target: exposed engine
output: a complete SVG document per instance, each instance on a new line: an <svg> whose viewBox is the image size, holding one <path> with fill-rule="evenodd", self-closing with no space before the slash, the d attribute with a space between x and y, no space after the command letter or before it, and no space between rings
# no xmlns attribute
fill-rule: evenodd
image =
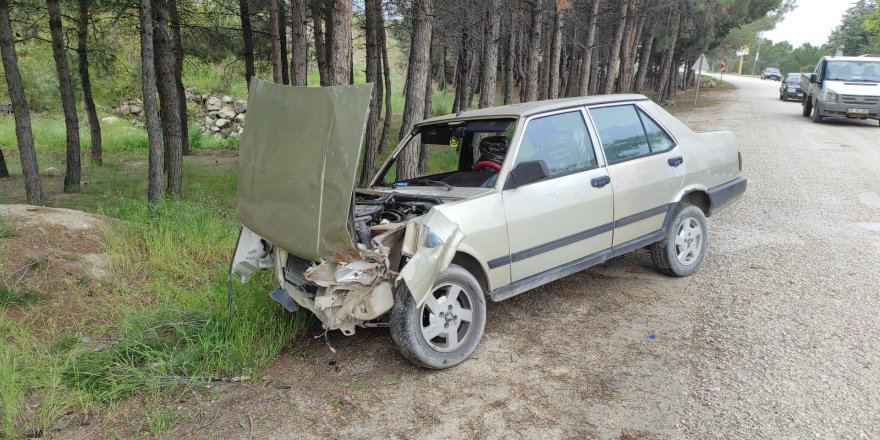
<svg viewBox="0 0 880 440"><path fill-rule="evenodd" d="M372 236L371 227L395 223L404 223L414 218L424 215L434 206L443 203L439 198L428 196L406 194L395 192L387 194L377 195L357 193L354 202L354 227L359 242L368 248L372 250Z"/></svg>

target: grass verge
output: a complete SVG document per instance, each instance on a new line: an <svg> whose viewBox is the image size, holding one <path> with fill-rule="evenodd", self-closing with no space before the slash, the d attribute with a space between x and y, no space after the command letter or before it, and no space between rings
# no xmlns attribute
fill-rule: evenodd
<svg viewBox="0 0 880 440"><path fill-rule="evenodd" d="M266 295L275 286L272 275L264 272L243 286L235 280L231 320L227 318L226 271L239 228L234 215L235 173L233 155L224 151L209 152L187 159L185 166L185 199L166 201L150 212L144 198L146 164L141 153L116 148L107 150L105 167L84 164L84 174L89 182L78 195L62 195L50 179L46 187L51 206L68 207L119 219L104 231L112 261L111 287L100 306L86 312L94 317L105 315L119 316L109 325L90 325L88 315L76 323L47 330L46 323L56 320L52 303L61 295L85 295L75 279L59 281L45 298L28 293L28 277L14 291L6 285L16 280L0 280L0 438L16 438L36 433L51 433L61 422L104 410L128 396L164 396L183 382L190 386L220 377L254 376L258 368L270 361L307 324L305 315L289 315ZM156 399L145 411L135 434L160 435L187 415L175 412L176 405L168 399ZM21 203L23 195L16 192L7 194L4 202ZM9 240L20 239L3 222L0 227ZM27 272L45 281L45 273L40 266ZM45 148L39 154L52 155ZM7 184L21 185L20 179Z"/></svg>

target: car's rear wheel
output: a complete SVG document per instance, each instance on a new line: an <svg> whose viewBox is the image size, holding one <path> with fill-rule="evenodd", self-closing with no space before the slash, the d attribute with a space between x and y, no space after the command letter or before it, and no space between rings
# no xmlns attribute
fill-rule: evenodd
<svg viewBox="0 0 880 440"><path fill-rule="evenodd" d="M804 117L808 117L811 115L813 106L812 105L812 100L806 95L804 95L802 102L802 114Z"/></svg>
<svg viewBox="0 0 880 440"><path fill-rule="evenodd" d="M660 272L668 275L682 277L691 275L698 269L704 258L708 244L708 231L706 219L702 210L694 205L682 204L676 211L672 222L663 239L650 247L650 251L655 268Z"/></svg>
<svg viewBox="0 0 880 440"><path fill-rule="evenodd" d="M484 295L479 283L466 269L456 265L451 265L448 269L438 275L430 293L421 306L416 306L416 302L404 282L395 290L395 302L390 315L390 325L392 338L401 354L414 363L427 368L438 369L448 368L458 364L467 359L476 348L484 332L486 311Z"/></svg>

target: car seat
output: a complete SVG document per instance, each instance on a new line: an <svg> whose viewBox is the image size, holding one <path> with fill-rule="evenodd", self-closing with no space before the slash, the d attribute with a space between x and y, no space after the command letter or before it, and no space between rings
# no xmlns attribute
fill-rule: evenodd
<svg viewBox="0 0 880 440"><path fill-rule="evenodd" d="M509 139L505 136L489 136L481 140L478 148L479 154L478 160L474 167L474 170L479 170L487 168L492 169L496 171L500 171L508 150L509 144Z"/></svg>

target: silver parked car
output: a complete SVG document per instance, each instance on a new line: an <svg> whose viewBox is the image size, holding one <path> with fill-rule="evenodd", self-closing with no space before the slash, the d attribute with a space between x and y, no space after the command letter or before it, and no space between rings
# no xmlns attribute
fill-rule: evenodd
<svg viewBox="0 0 880 440"><path fill-rule="evenodd" d="M325 328L352 335L358 327L389 327L395 345L406 358L426 368L447 368L462 362L474 351L484 331L487 299L503 300L637 249L648 247L657 270L676 277L694 274L706 256L709 239L706 218L741 197L747 188L734 135L728 132L695 133L643 95L610 95L542 101L463 112L421 121L402 140L367 187L354 190L370 94L370 85L299 89L255 80L250 85L249 116L240 147L237 215L243 226L231 268L245 279L261 268L272 268L279 287L270 295L290 311L305 307L318 317Z"/></svg>

